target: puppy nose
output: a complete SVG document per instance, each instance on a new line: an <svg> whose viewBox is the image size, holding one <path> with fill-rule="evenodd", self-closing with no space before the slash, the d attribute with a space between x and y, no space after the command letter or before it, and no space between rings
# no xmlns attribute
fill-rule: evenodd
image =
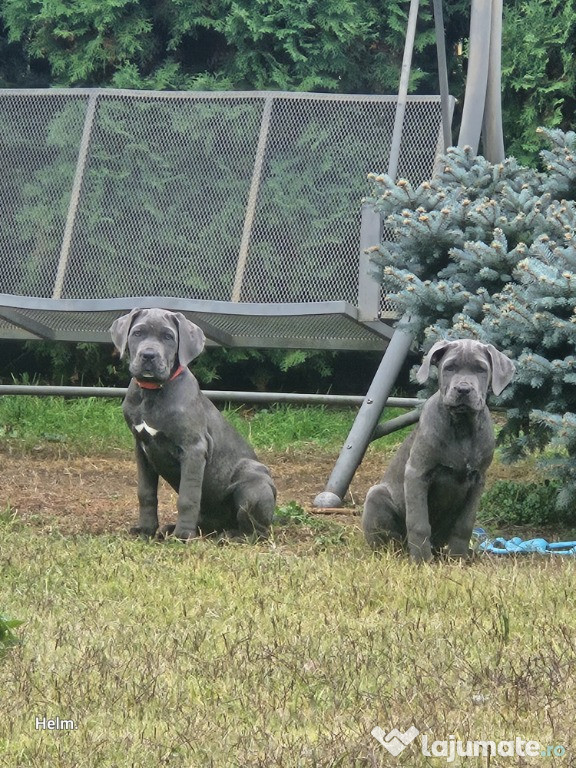
<svg viewBox="0 0 576 768"><path fill-rule="evenodd" d="M459 382L456 386L456 391L460 394L469 394L472 388L471 385L467 382Z"/></svg>
<svg viewBox="0 0 576 768"><path fill-rule="evenodd" d="M156 356L156 352L152 350L144 350L140 353L143 360L149 361L153 360Z"/></svg>

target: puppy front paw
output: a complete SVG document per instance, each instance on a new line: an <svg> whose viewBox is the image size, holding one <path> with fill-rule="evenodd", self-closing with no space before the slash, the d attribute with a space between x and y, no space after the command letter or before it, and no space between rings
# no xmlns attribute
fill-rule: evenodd
<svg viewBox="0 0 576 768"><path fill-rule="evenodd" d="M129 535L137 536L145 539L152 538L156 535L157 527L134 526L129 529Z"/></svg>
<svg viewBox="0 0 576 768"><path fill-rule="evenodd" d="M159 540L163 540L171 536L174 531L176 526L173 524L167 524L160 527L157 532L157 537Z"/></svg>
<svg viewBox="0 0 576 768"><path fill-rule="evenodd" d="M187 541L198 537L198 533L196 529L191 529L176 525L168 525L162 527L161 532L164 538L171 536L181 541Z"/></svg>
<svg viewBox="0 0 576 768"><path fill-rule="evenodd" d="M419 545L415 545L411 543L409 546L409 552L411 561L415 563L426 563L431 561L433 557L432 550L429 544L427 543Z"/></svg>

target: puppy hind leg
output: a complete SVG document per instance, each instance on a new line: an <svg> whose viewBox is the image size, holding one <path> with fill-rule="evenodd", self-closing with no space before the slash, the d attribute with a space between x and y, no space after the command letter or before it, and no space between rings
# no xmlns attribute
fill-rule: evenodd
<svg viewBox="0 0 576 768"><path fill-rule="evenodd" d="M273 482L266 467L258 462L250 460L238 467L232 486L232 499L236 517L237 529L234 533L244 537L250 537L255 536L260 539L268 539L275 509L276 497L276 490Z"/></svg>
<svg viewBox="0 0 576 768"><path fill-rule="evenodd" d="M260 539L268 538L275 508L275 494L272 487L266 483L260 486L244 487L235 495L238 528L242 535L249 536L255 535Z"/></svg>
<svg viewBox="0 0 576 768"><path fill-rule="evenodd" d="M378 484L370 488L366 497L362 518L362 527L367 543L374 549L389 545L396 549L400 549L406 541L406 529L396 512L390 493L386 485Z"/></svg>

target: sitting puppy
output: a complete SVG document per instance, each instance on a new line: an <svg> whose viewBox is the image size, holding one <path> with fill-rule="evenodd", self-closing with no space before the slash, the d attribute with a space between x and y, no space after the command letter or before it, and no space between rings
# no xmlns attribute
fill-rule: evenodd
<svg viewBox="0 0 576 768"><path fill-rule="evenodd" d="M402 444L386 471L381 483L370 488L365 501L362 524L366 539L373 548L388 542L407 543L411 559L426 562L445 545L451 556L466 556L487 469L492 461L495 444L492 421L485 401L489 385L497 396L510 383L514 372L514 364L493 346L470 340L442 341L433 344L417 373L417 382L422 383L428 380L430 365L438 365L439 390L424 404L418 426Z"/></svg>
<svg viewBox="0 0 576 768"><path fill-rule="evenodd" d="M186 366L204 350L203 331L181 314L158 309L136 309L115 321L109 331L121 357L128 346L132 379L123 406L124 416L134 436L138 477L139 524L132 532L152 536L158 531L158 480L161 475L178 493L178 513L176 526L165 526L161 532L183 540L214 532L225 532L229 535L250 535L267 536L275 507L275 487L266 467L258 461L253 450L234 428L227 423L217 409L202 393L195 378Z"/></svg>

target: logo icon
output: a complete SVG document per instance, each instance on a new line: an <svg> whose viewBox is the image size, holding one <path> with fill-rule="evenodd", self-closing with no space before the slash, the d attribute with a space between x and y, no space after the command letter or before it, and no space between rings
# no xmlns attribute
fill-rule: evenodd
<svg viewBox="0 0 576 768"><path fill-rule="evenodd" d="M371 735L394 756L398 756L420 733L416 727L412 726L403 733L394 727L387 735L381 727L377 726L371 730Z"/></svg>

